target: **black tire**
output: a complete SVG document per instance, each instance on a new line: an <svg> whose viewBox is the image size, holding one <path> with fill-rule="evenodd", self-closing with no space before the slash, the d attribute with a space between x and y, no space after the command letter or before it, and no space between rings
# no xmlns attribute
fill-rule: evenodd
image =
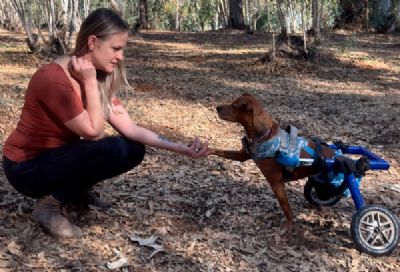
<svg viewBox="0 0 400 272"><path fill-rule="evenodd" d="M316 207L325 206L332 206L339 202L342 197L341 195L337 195L329 197L326 199L320 199L317 194L313 183L315 183L310 179L308 179L304 187L304 195L307 201L311 204Z"/></svg>
<svg viewBox="0 0 400 272"><path fill-rule="evenodd" d="M357 210L355 214L353 215L351 225L351 233L358 250L374 256L381 256L390 254L396 247L399 241L399 222L394 214L384 207L376 205L368 205Z"/></svg>

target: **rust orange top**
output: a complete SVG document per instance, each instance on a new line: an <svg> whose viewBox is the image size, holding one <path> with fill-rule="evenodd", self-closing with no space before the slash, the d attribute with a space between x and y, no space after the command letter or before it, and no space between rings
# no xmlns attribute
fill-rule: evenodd
<svg viewBox="0 0 400 272"><path fill-rule="evenodd" d="M50 63L39 68L32 77L29 83L25 96L25 101L17 127L10 135L6 141L4 146L3 153L7 158L13 161L20 162L34 157L44 149L58 147L80 138L75 134L64 126L65 122L77 116L84 111L84 107L82 101L74 89L70 80L61 66L55 63Z"/></svg>
<svg viewBox="0 0 400 272"><path fill-rule="evenodd" d="M55 63L50 63L39 68L32 77L29 83L25 96L25 101L17 127L10 135L6 141L3 150L3 154L9 159L13 161L20 162L33 158L45 149L59 147L77 140L81 137L65 127L64 123L74 118L84 111L84 106L81 99L74 89L70 80L61 66ZM121 105L120 99L114 98L112 102L114 106Z"/></svg>

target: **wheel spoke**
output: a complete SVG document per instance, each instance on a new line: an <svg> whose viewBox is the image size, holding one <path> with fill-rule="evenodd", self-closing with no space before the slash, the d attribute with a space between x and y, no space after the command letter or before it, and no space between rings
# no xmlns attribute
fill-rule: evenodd
<svg viewBox="0 0 400 272"><path fill-rule="evenodd" d="M388 222L381 224L381 228L384 229L393 229L394 228L392 224L392 222L388 221L390 222Z"/></svg>
<svg viewBox="0 0 400 272"><path fill-rule="evenodd" d="M361 226L362 228L366 228L371 229L372 227L372 229L376 226L368 222L363 221L365 222L361 222L362 225Z"/></svg>
<svg viewBox="0 0 400 272"><path fill-rule="evenodd" d="M388 229L381 231L381 236L385 243L389 243L391 239L393 236L393 232L394 228L389 228L391 229Z"/></svg>
<svg viewBox="0 0 400 272"><path fill-rule="evenodd" d="M352 223L359 223L352 226L352 231L356 232L354 238L355 242L359 244L363 251L367 252L367 250L371 251L380 256L384 254L393 248L393 244L397 239L398 231L396 223L396 220L393 220L392 214L384 208L377 206L378 207L371 206L359 211L356 217L354 217ZM353 228L357 227L357 229Z"/></svg>
<svg viewBox="0 0 400 272"><path fill-rule="evenodd" d="M365 226L367 227L363 226L360 226L360 230L364 231L368 233L372 233L373 231L373 227L371 226Z"/></svg>
<svg viewBox="0 0 400 272"><path fill-rule="evenodd" d="M379 213L377 211L374 215L374 219L376 215L376 221L377 223L379 228L381 225L381 217Z"/></svg>
<svg viewBox="0 0 400 272"><path fill-rule="evenodd" d="M367 241L367 243L370 243L371 238L373 235L374 234L373 231L369 230L368 230L366 234L368 236L365 237L365 241Z"/></svg>
<svg viewBox="0 0 400 272"><path fill-rule="evenodd" d="M370 245L373 245L379 236L378 233L374 234L376 233L371 233L371 234L368 240L367 240Z"/></svg>

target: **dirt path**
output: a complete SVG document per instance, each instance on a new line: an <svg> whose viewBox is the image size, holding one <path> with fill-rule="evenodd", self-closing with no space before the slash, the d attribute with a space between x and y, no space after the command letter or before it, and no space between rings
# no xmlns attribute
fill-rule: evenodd
<svg viewBox="0 0 400 272"><path fill-rule="evenodd" d="M94 210L82 215L71 210L71 217L87 234L81 239L57 240L47 235L32 221L30 214L34 201L18 194L5 182L4 173L0 171L0 271L108 271L107 264L125 257L127 265L120 271L400 271L399 247L389 256L376 258L357 252L350 236L350 220L355 209L351 199L344 199L332 208L314 209L304 200L303 191L304 180L287 184L287 190L297 223L304 235L303 240L289 240L283 237L283 215L268 185L252 162L240 164L212 157L202 160L193 160L147 147L147 156L141 166L122 176L106 181L95 188L104 198L113 202L113 208L107 212ZM289 61L283 61L272 70L257 61L269 42L267 35L220 32L196 34L189 33L147 32L131 39L126 52L127 74L134 91L125 90L122 95L124 103L138 123L154 129L171 138L187 142L195 135L208 140L212 147L238 149L243 132L241 128L217 119L215 105L227 102L245 92L253 93L262 101L266 108L282 125L293 124L305 136L317 135L328 141L339 139L351 144L366 146L389 161L392 167L385 172L370 171L363 181L361 190L367 204L381 204L400 216L400 152L400 77L400 38L395 36L371 36L337 33L325 39L326 51L331 53L317 64ZM27 53L22 36L0 30L0 103L1 107L0 138L2 143L16 124L23 101L23 95L30 77L40 64L48 61ZM154 235L165 250L151 256L153 250L129 239L134 234L146 239Z"/></svg>

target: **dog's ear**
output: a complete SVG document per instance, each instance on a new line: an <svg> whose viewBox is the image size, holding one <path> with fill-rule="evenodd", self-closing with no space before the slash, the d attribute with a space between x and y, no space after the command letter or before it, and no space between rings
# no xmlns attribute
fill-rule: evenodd
<svg viewBox="0 0 400 272"><path fill-rule="evenodd" d="M253 111L253 109L250 103L245 99L239 99L235 101L232 105L233 108L240 109L248 111Z"/></svg>

